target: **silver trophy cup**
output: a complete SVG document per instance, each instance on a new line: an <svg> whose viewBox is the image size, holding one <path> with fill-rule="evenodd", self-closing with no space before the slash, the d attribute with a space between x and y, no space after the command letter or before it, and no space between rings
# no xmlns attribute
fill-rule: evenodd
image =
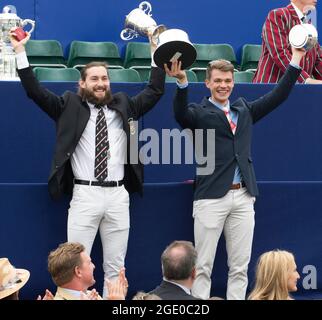
<svg viewBox="0 0 322 320"><path fill-rule="evenodd" d="M304 48L305 50L309 50L311 49L317 44L318 40L318 33L315 27L311 24L303 23L305 24L300 24L296 25L290 30L289 37L289 41L292 46L296 48Z"/></svg>
<svg viewBox="0 0 322 320"><path fill-rule="evenodd" d="M29 33L33 32L35 25L35 21L29 19L21 20L17 15L16 8L11 5L6 5L3 9L0 15L0 80L18 80L19 78L17 77L16 70L15 54L11 45L9 33L12 28L20 27L23 28L28 24L32 25Z"/></svg>
<svg viewBox="0 0 322 320"><path fill-rule="evenodd" d="M139 4L139 8L133 10L126 16L125 23L125 29L122 30L120 37L124 40L130 40L136 38L140 35L146 37L152 37L152 39L156 44L159 35L167 28L163 25L158 25L152 17L152 7L150 3L146 1L144 1Z"/></svg>
<svg viewBox="0 0 322 320"><path fill-rule="evenodd" d="M157 25L154 19L151 18L152 14L151 15L152 8L150 3L146 1L140 3L139 8L132 10L126 17L125 24L125 28L120 35L123 40L130 40L139 36L138 35L151 37L152 42L156 44L157 48L154 54L154 60L157 66L161 68L167 63L170 68L172 61L177 60L182 62L182 69L185 69L191 65L196 60L196 51L189 39L187 33L179 29L169 29L168 31L164 25Z"/></svg>

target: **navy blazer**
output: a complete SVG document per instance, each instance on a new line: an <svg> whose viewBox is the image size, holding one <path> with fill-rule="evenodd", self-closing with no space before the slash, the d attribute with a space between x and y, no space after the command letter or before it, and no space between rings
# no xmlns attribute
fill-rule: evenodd
<svg viewBox="0 0 322 320"><path fill-rule="evenodd" d="M154 294L158 296L163 300L201 300L199 299L186 293L183 289L176 285L167 281L162 281L160 285L152 291L151 290L150 294Z"/></svg>
<svg viewBox="0 0 322 320"><path fill-rule="evenodd" d="M90 110L86 102L82 100L78 94L69 91L65 92L62 96L58 96L41 86L35 77L31 67L17 70L22 84L28 96L45 112L56 122L56 144L48 183L49 193L55 199L59 198L62 193L72 194L74 179L70 161L70 158L76 147L80 139L90 117ZM125 187L129 193L138 192L142 194L143 190L143 166L137 157L136 161L130 160L130 122L139 118L154 107L164 92L165 72L159 68L151 68L151 72L150 81L144 89L134 97L130 97L126 94L122 92L113 94L113 101L109 104L109 108L118 112L122 119L123 125L123 129L127 137L127 162L124 167L124 177Z"/></svg>
<svg viewBox="0 0 322 320"><path fill-rule="evenodd" d="M272 111L282 103L289 95L301 71L302 70L289 66L283 77L273 90L265 95L254 101L249 102L242 98L237 99L235 102L231 103L231 109L238 112L238 121L235 136L231 131L229 123L223 111L216 107L205 97L199 104L195 103L188 104L188 88L181 89L177 88L176 95L174 101L174 108L175 118L182 128L196 129L215 129L215 168L212 174L204 175L197 175L195 181L195 189L194 200L221 198L229 191L233 180L236 164L240 169L242 178L251 196L257 196L258 192L251 154L252 125ZM207 151L206 131L203 130L203 149Z"/></svg>

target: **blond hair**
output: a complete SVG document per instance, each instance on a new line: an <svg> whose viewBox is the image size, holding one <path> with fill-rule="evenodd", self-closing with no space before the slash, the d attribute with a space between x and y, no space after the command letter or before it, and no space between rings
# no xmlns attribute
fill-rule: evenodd
<svg viewBox="0 0 322 320"><path fill-rule="evenodd" d="M85 247L79 243L75 243L67 242L59 245L58 249L51 251L48 257L48 270L52 277L53 282L58 286L64 285L72 280L74 276L76 267L82 265L81 253L85 251Z"/></svg>
<svg viewBox="0 0 322 320"><path fill-rule="evenodd" d="M286 300L290 298L289 296L288 283L289 273L295 265L295 260L293 254L287 251L281 250L276 250L271 251L267 252L261 255L258 261L256 268L256 281L255 286L248 298L250 300Z"/></svg>

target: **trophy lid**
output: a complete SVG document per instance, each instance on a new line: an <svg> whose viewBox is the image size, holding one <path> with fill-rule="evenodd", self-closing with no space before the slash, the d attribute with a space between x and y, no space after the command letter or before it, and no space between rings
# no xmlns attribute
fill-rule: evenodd
<svg viewBox="0 0 322 320"><path fill-rule="evenodd" d="M2 13L0 13L0 19L19 19L19 17L17 15L16 7L12 5L8 5L3 8Z"/></svg>
<svg viewBox="0 0 322 320"><path fill-rule="evenodd" d="M178 29L170 29L163 32L159 36L159 43L157 48L154 54L154 60L157 66L163 69L164 67L164 63L167 63L169 68L171 67L171 63L174 59L182 62L182 70L186 69L193 64L196 58L197 54L196 50L192 44L189 40L187 33L182 30Z"/></svg>

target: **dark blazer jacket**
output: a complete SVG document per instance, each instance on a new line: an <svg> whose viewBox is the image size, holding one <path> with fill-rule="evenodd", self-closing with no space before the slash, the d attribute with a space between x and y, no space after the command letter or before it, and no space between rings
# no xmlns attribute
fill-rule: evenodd
<svg viewBox="0 0 322 320"><path fill-rule="evenodd" d="M62 96L58 96L41 86L35 77L31 68L17 70L22 84L28 96L45 112L56 122L56 144L48 183L49 193L55 199L59 198L62 193L72 194L73 184L73 175L71 167L70 158L74 151L86 126L90 116L90 111L86 102L82 100L80 96L75 93L69 91L65 92ZM130 164L130 133L129 122L139 119L142 115L150 110L158 101L164 92L164 84L165 74L163 70L159 68L152 68L151 73L150 81L144 90L134 97L130 97L126 94L121 92L113 95L113 100L109 107L119 113L123 122L123 129L127 136L127 164L125 164L125 187L129 193L138 192L142 195L143 187L143 166L137 158L136 164Z"/></svg>
<svg viewBox="0 0 322 320"><path fill-rule="evenodd" d="M163 300L201 300L199 299L186 293L183 289L176 285L166 281L162 281L160 285L152 291L151 290L150 294L154 294L158 296Z"/></svg>
<svg viewBox="0 0 322 320"><path fill-rule="evenodd" d="M272 111L282 103L288 96L301 71L299 69L289 66L284 76L272 91L252 102L248 102L244 98L240 98L231 104L231 109L238 112L238 121L235 136L231 131L230 126L224 112L215 106L205 98L199 104L195 103L188 104L188 88L182 89L178 88L176 94L174 102L174 111L177 122L184 128L196 129L215 129L215 169L212 174L206 175L197 175L195 182L195 190L194 199L211 199L223 197L230 189L233 179L237 163L241 171L242 178L245 183L249 193L253 196L258 195L258 191L252 162L251 153L252 125ZM206 132L204 130L203 149L206 150Z"/></svg>

